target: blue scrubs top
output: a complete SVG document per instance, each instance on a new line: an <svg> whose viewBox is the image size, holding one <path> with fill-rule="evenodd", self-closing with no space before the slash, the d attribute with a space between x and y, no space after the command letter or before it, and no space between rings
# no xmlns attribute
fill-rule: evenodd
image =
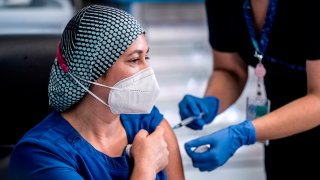
<svg viewBox="0 0 320 180"><path fill-rule="evenodd" d="M97 180L102 179L130 179L134 164L133 160L126 156L124 151L120 157L110 157L96 149L84 139L80 135L58 112L52 112L40 123L24 135L16 145L11 156L9 168L9 177L13 179L46 179L44 180L59 179L93 179ZM135 136L139 130L144 129L152 133L162 120L163 116L155 106L150 114L132 115L120 115L121 121L127 133L128 143L132 143ZM156 179L166 179L165 171L161 171L157 175Z"/></svg>

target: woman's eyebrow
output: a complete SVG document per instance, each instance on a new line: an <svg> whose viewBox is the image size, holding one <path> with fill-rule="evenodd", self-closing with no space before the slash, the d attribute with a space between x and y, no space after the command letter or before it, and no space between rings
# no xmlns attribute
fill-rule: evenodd
<svg viewBox="0 0 320 180"><path fill-rule="evenodd" d="M145 51L141 50L137 49L138 50L135 50L127 55L130 56L136 53L141 54ZM149 51L149 47L147 51L146 53L150 52Z"/></svg>

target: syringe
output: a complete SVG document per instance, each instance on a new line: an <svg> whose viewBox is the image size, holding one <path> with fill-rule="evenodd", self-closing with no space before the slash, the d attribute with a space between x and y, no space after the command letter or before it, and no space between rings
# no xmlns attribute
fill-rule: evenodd
<svg viewBox="0 0 320 180"><path fill-rule="evenodd" d="M185 126L189 124L195 120L202 117L204 114L205 113L201 113L197 116L192 116L187 118L183 120L179 123L173 126L172 128L173 130L176 129L181 128L179 127Z"/></svg>

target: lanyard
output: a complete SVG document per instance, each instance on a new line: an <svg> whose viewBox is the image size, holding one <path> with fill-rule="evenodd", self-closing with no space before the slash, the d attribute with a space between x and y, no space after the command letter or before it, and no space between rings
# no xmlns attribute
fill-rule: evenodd
<svg viewBox="0 0 320 180"><path fill-rule="evenodd" d="M291 64L281 61L278 60L266 54L265 53L267 45L269 41L269 37L274 19L278 0L270 0L264 25L263 24L262 32L259 42L257 39L253 22L253 17L251 7L250 0L244 0L243 6L244 14L250 37L253 45L255 49L255 52L254 57L258 58L260 66L263 58L271 62L279 64L293 70L300 71L304 71L305 73L305 67L304 67L297 65Z"/></svg>
<svg viewBox="0 0 320 180"><path fill-rule="evenodd" d="M250 37L255 50L254 58L255 56L259 61L255 68L255 74L257 78L257 97L265 99L266 97L265 89L263 83L263 79L266 73L266 69L264 67L262 63L262 61L264 57L267 45L269 41L269 37L274 19L275 15L275 12L277 4L277 0L270 0L269 5L267 11L265 22L263 26L261 36L258 42L257 37L258 36L256 36L251 5L250 0L245 0L243 6L244 15L247 25Z"/></svg>
<svg viewBox="0 0 320 180"><path fill-rule="evenodd" d="M264 25L263 24L262 33L259 41L257 41L253 20L253 17L251 7L250 0L245 0L243 5L244 15L248 28L251 40L255 49L254 57L258 58L259 61L255 69L255 74L257 78L257 92L254 103L252 105L247 99L247 103L249 103L249 107L247 110L247 115L249 119L255 119L268 113L270 108L270 101L267 99L263 81L263 79L266 73L266 70L262 64L262 60L264 57L267 45L269 40L269 36L272 26L274 20L276 5L277 7L277 0L270 0ZM254 110L254 113L250 113L253 106ZM269 141L265 141L267 146Z"/></svg>
<svg viewBox="0 0 320 180"><path fill-rule="evenodd" d="M277 0L270 0L264 25L263 26L262 33L259 41L257 40L253 21L253 17L251 7L250 0L245 0L243 6L244 11L244 15L247 25L251 40L255 49L255 55L253 56L258 57L260 64L262 60L265 53L266 48L269 41L269 37L274 19L275 15L275 12L277 4Z"/></svg>

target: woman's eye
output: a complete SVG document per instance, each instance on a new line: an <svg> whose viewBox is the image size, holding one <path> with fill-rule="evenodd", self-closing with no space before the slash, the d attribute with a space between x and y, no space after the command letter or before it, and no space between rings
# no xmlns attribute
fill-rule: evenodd
<svg viewBox="0 0 320 180"><path fill-rule="evenodd" d="M140 59L132 59L131 58L130 63L135 64L137 64L139 60Z"/></svg>
<svg viewBox="0 0 320 180"><path fill-rule="evenodd" d="M150 57L149 56L145 56L145 58L144 59L140 58L133 58L128 61L130 64L136 65L140 63L143 63L144 61L148 62L150 59Z"/></svg>

